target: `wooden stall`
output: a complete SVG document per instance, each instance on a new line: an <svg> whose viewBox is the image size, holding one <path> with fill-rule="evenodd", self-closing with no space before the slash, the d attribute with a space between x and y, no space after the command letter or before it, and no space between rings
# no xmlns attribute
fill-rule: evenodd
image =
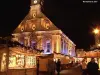
<svg viewBox="0 0 100 75"><path fill-rule="evenodd" d="M46 54L48 55L37 56L37 58L39 61L39 71L42 72L47 72L48 70L49 61L52 60L53 60L54 55L52 54Z"/></svg>
<svg viewBox="0 0 100 75"><path fill-rule="evenodd" d="M8 47L4 45L2 46L0 46L0 75L23 75L27 74L28 75L28 74L33 75L33 71L34 73L34 75L36 75L35 71L36 67L36 55L35 54L37 53L35 53L30 50L25 50L24 48L20 47ZM31 73L28 73L29 72Z"/></svg>

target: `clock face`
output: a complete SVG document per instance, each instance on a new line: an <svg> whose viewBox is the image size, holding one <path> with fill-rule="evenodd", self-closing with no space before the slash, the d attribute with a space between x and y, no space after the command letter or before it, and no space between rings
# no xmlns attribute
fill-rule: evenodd
<svg viewBox="0 0 100 75"><path fill-rule="evenodd" d="M32 10L32 14L31 12L33 18L37 17L36 16L36 11Z"/></svg>
<svg viewBox="0 0 100 75"><path fill-rule="evenodd" d="M48 29L50 28L50 21L47 19L45 19L45 28Z"/></svg>
<svg viewBox="0 0 100 75"><path fill-rule="evenodd" d="M35 24L32 25L32 30L35 30L36 28Z"/></svg>
<svg viewBox="0 0 100 75"><path fill-rule="evenodd" d="M22 33L24 30L24 26L22 26L21 29Z"/></svg>
<svg viewBox="0 0 100 75"><path fill-rule="evenodd" d="M45 28L47 29L51 28L50 27L49 23L46 23Z"/></svg>
<svg viewBox="0 0 100 75"><path fill-rule="evenodd" d="M34 11L33 16L34 19L36 17L36 13Z"/></svg>
<svg viewBox="0 0 100 75"><path fill-rule="evenodd" d="M41 24L45 29L49 29L50 27L50 21L46 19L41 18L43 19L41 19Z"/></svg>

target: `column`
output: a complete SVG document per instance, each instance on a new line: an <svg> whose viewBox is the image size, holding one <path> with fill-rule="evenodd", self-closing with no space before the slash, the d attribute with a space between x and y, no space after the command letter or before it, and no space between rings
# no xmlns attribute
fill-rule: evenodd
<svg viewBox="0 0 100 75"><path fill-rule="evenodd" d="M25 46L28 46L29 45L28 41L29 43L28 38L26 35L24 38L24 42Z"/></svg>
<svg viewBox="0 0 100 75"><path fill-rule="evenodd" d="M42 50L43 50L43 44L42 39L43 41L42 36L37 36L38 40L37 38L37 49Z"/></svg>
<svg viewBox="0 0 100 75"><path fill-rule="evenodd" d="M61 53L65 54L64 53L64 39L62 37L61 42Z"/></svg>
<svg viewBox="0 0 100 75"><path fill-rule="evenodd" d="M68 55L68 42L66 42L66 55Z"/></svg>
<svg viewBox="0 0 100 75"><path fill-rule="evenodd" d="M25 33L25 35L24 40L25 38L24 42L25 46L30 46L30 38L29 33Z"/></svg>
<svg viewBox="0 0 100 75"><path fill-rule="evenodd" d="M55 45L54 46L55 40L55 36L53 34L52 37L51 48L52 51L50 52L54 53L55 51L54 47Z"/></svg>
<svg viewBox="0 0 100 75"><path fill-rule="evenodd" d="M30 37L28 37L28 46L30 46Z"/></svg>
<svg viewBox="0 0 100 75"><path fill-rule="evenodd" d="M68 40L68 54L70 57L70 42Z"/></svg>
<svg viewBox="0 0 100 75"><path fill-rule="evenodd" d="M53 52L60 53L61 53L61 36L59 35L52 35L52 54Z"/></svg>
<svg viewBox="0 0 100 75"><path fill-rule="evenodd" d="M66 41L64 39L63 44L64 42L63 49L64 47L63 51L65 55L67 52L67 50Z"/></svg>
<svg viewBox="0 0 100 75"><path fill-rule="evenodd" d="M61 36L60 35L56 35L56 41L57 39L56 44L56 51L57 53L61 53Z"/></svg>

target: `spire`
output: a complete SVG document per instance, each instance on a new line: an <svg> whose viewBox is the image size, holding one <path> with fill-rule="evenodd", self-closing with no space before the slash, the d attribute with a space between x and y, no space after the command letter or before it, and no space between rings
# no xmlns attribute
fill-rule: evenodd
<svg viewBox="0 0 100 75"><path fill-rule="evenodd" d="M37 5L38 4L42 5L43 0L31 0L31 7L33 5Z"/></svg>

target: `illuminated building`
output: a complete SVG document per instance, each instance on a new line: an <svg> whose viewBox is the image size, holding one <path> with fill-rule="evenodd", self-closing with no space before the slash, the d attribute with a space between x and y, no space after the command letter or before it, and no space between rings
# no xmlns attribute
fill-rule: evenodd
<svg viewBox="0 0 100 75"><path fill-rule="evenodd" d="M34 45L36 49L40 50L44 50L44 54L59 53L66 55L75 56L75 46L76 46L65 34L50 21L41 11L41 0L31 0L31 3L30 10L28 14L24 19L18 26L14 31L12 35L15 37L11 40L15 41L19 41L18 42L25 45L26 46L34 48Z"/></svg>
<svg viewBox="0 0 100 75"><path fill-rule="evenodd" d="M50 21L41 11L41 7L40 2L41 4L40 0L31 0L31 6L30 10L28 14L24 19L14 31L12 35L15 36L12 39L12 41L17 41L21 44L24 45L24 47L16 46L14 47L10 47L4 46L2 49L0 46L0 72L3 72L8 70L9 69L21 69L32 68L36 68L36 59L38 56L42 56L42 54L37 52L35 49L40 50L44 50L43 54L51 54L53 53L55 54L54 57L58 57L58 58L62 57L63 59L62 58L63 63L66 63L67 59L66 61L63 61L65 56L63 55L73 56L71 57L75 56L75 46L76 46L65 34ZM27 47L31 47L30 49L26 49L28 48ZM55 53L58 53L57 56ZM27 48L23 48L25 47L26 47ZM45 61L44 58L43 60ZM10 75L9 73L8 75ZM13 73L12 75L14 75Z"/></svg>

